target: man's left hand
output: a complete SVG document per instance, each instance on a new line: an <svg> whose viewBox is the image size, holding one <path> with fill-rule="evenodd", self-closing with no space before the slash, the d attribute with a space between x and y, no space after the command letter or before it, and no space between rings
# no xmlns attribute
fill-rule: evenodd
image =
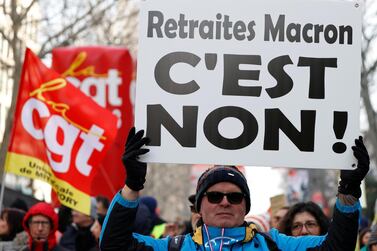
<svg viewBox="0 0 377 251"><path fill-rule="evenodd" d="M341 178L339 183L338 192L342 194L349 194L357 198L361 198L361 190L360 188L361 182L367 174L369 170L370 159L366 148L363 142L363 139L360 135L359 138L355 140L355 144L352 148L354 156L358 161L357 168L353 170L341 170L340 178Z"/></svg>

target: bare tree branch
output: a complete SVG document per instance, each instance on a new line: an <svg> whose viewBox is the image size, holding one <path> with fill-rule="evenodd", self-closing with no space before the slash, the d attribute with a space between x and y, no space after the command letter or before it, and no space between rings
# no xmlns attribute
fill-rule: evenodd
<svg viewBox="0 0 377 251"><path fill-rule="evenodd" d="M364 74L369 75L370 75L376 71L377 65L377 60L375 60L372 65L367 68L369 69L366 69L366 73Z"/></svg>
<svg viewBox="0 0 377 251"><path fill-rule="evenodd" d="M24 20L27 16L30 10L37 1L38 0L32 0L29 5L25 8L23 10L19 15L19 21Z"/></svg>
<svg viewBox="0 0 377 251"><path fill-rule="evenodd" d="M0 59L0 64L6 68L7 68L9 69L14 67L14 64L12 64L5 59L4 60L1 56Z"/></svg>
<svg viewBox="0 0 377 251"><path fill-rule="evenodd" d="M9 13L7 11L5 2L5 0L1 6L3 8L3 12L5 16L9 15Z"/></svg>
<svg viewBox="0 0 377 251"><path fill-rule="evenodd" d="M47 44L52 43L53 40L56 40L63 35L68 31L73 29L76 26L82 21L86 19L88 16L92 16L95 10L99 6L91 6L85 13L76 19L71 22L70 24L62 28L60 31L49 37L43 45L40 51L40 55L45 55L51 50L47 49L46 51L46 48ZM101 16L106 11L107 7L111 6L111 4L110 4L106 6L100 11ZM80 32L84 30L82 26L79 30L80 30ZM92 22L89 24L94 24L99 22L97 21L96 22ZM90 26L88 23L86 26ZM75 34L80 34L76 32L75 32ZM61 44L62 42L58 43L56 44Z"/></svg>
<svg viewBox="0 0 377 251"><path fill-rule="evenodd" d="M4 31L3 29L0 29L0 33L3 39L6 40L10 45L12 41L11 40Z"/></svg>

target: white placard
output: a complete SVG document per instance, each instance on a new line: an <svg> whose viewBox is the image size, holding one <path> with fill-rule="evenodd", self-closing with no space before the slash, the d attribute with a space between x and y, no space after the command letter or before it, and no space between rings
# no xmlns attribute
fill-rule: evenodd
<svg viewBox="0 0 377 251"><path fill-rule="evenodd" d="M143 160L149 162L219 164L344 169L350 168L355 161L351 147L359 133L359 118L361 47L361 25L362 7L359 2L336 0L321 1L317 0L260 1L250 0L208 0L204 1L190 0L147 0L141 5L139 39L135 121L137 129L145 129L151 140L150 151Z"/></svg>

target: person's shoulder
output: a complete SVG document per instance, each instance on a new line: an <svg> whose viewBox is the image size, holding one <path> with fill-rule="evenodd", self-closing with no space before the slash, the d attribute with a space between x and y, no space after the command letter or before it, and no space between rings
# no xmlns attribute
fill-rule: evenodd
<svg viewBox="0 0 377 251"><path fill-rule="evenodd" d="M16 249L13 244L13 241L0 241L0 251L16 251Z"/></svg>
<svg viewBox="0 0 377 251"><path fill-rule="evenodd" d="M66 235L74 234L77 233L78 229L76 225L72 224L68 226L67 227L65 232L64 230L63 236Z"/></svg>
<svg viewBox="0 0 377 251"><path fill-rule="evenodd" d="M3 249L0 249L1 251L5 251L9 250L7 249L8 247L10 251L11 250L23 251L27 251L29 250L28 245L28 233L27 235L26 231L21 231L23 232L18 233L13 240L8 245L7 243L7 247L3 247Z"/></svg>

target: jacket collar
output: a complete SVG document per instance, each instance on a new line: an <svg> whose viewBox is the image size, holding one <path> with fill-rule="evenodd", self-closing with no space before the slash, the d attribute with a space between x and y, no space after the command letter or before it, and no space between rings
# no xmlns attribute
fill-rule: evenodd
<svg viewBox="0 0 377 251"><path fill-rule="evenodd" d="M196 229L192 237L192 240L199 245L209 246L209 241L213 246L220 245L222 240L223 245L232 245L238 242L243 242L243 243L252 241L252 240L257 232L257 228L255 224L250 224L244 226L232 228L226 228L212 227L204 225L201 226Z"/></svg>

